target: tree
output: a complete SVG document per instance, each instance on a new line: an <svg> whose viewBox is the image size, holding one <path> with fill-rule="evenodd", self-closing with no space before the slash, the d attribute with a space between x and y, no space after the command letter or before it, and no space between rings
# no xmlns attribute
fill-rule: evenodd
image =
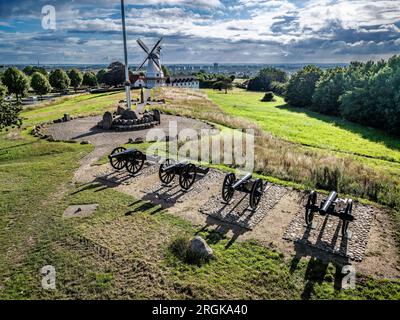
<svg viewBox="0 0 400 320"><path fill-rule="evenodd" d="M38 72L42 74L47 77L48 77L47 71L42 67L34 66L27 66L25 67L24 67L23 71L27 76L31 76L34 74L32 73Z"/></svg>
<svg viewBox="0 0 400 320"><path fill-rule="evenodd" d="M117 61L110 64L107 71L104 75L102 80L104 80L102 82L109 86L119 86L124 84L125 82L125 67L122 63ZM133 73L129 71L129 78L132 84L133 80L134 82L134 77Z"/></svg>
<svg viewBox="0 0 400 320"><path fill-rule="evenodd" d="M10 126L20 126L22 122L21 117L20 119L19 114L23 108L19 105L13 105L4 101L7 89L6 88L0 81L0 131L5 128L6 128Z"/></svg>
<svg viewBox="0 0 400 320"><path fill-rule="evenodd" d="M278 82L283 83L287 82L287 75L285 71L271 67L260 70L256 77L250 80L248 85L247 90L252 91L272 91L271 84L274 82Z"/></svg>
<svg viewBox="0 0 400 320"><path fill-rule="evenodd" d="M312 98L315 91L315 87L317 82L320 78L323 72L320 68L311 65L305 67L301 70L295 73L290 79L286 91L285 100L290 104L297 107L310 107L312 103Z"/></svg>
<svg viewBox="0 0 400 320"><path fill-rule="evenodd" d="M96 75L92 72L88 71L90 72L86 72L83 76L83 79L82 84L89 87L94 87L98 85L98 83Z"/></svg>
<svg viewBox="0 0 400 320"><path fill-rule="evenodd" d="M103 69L102 69L98 71L96 75L97 81L100 84L106 83L104 81L104 77L107 72L107 70Z"/></svg>
<svg viewBox="0 0 400 320"><path fill-rule="evenodd" d="M69 76L71 86L74 88L74 89L76 93L78 86L79 88L82 83L83 79L82 73L78 70L75 68L68 70L68 78Z"/></svg>
<svg viewBox="0 0 400 320"><path fill-rule="evenodd" d="M70 80L66 72L61 69L56 69L50 73L49 79L51 86L61 92L67 90L70 84Z"/></svg>
<svg viewBox="0 0 400 320"><path fill-rule="evenodd" d="M163 65L161 66L162 68L162 72L163 70L164 77L170 77L170 72L167 66Z"/></svg>
<svg viewBox="0 0 400 320"><path fill-rule="evenodd" d="M220 90L225 90L225 94L229 93L228 92L228 90L232 90L233 86L231 81L227 79L221 79L223 80L216 81L213 85L213 89Z"/></svg>
<svg viewBox="0 0 400 320"><path fill-rule="evenodd" d="M339 68L330 69L325 72L321 77L316 84L316 88L313 97L312 110L325 114L338 116L340 113L340 99L341 95L345 92L345 69L338 67Z"/></svg>
<svg viewBox="0 0 400 320"><path fill-rule="evenodd" d="M25 95L27 92L29 88L29 80L27 76L21 71L18 69L14 67L9 67L5 72L3 77L3 81L6 86L7 86L9 94L10 93L16 95L16 99L18 102L20 97Z"/></svg>
<svg viewBox="0 0 400 320"><path fill-rule="evenodd" d="M31 78L31 86L34 91L42 98L43 95L48 93L51 91L51 87L49 82L47 78L42 74L38 72L34 72Z"/></svg>

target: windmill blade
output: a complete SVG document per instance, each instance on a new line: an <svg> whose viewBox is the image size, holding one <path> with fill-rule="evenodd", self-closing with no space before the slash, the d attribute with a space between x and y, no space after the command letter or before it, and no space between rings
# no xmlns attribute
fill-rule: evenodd
<svg viewBox="0 0 400 320"><path fill-rule="evenodd" d="M139 66L136 70L137 71L139 71L144 65L148 59L148 58L147 56L144 60Z"/></svg>
<svg viewBox="0 0 400 320"><path fill-rule="evenodd" d="M161 37L154 46L150 53L148 54L150 55L154 52L161 42L162 42L163 38Z"/></svg>
<svg viewBox="0 0 400 320"><path fill-rule="evenodd" d="M139 40L138 38L137 42L142 49L148 54L149 54L149 49L140 38Z"/></svg>
<svg viewBox="0 0 400 320"><path fill-rule="evenodd" d="M152 57L154 56L152 56L150 57L153 62L155 63L158 68L159 71L163 70L162 69L160 65L157 60Z"/></svg>

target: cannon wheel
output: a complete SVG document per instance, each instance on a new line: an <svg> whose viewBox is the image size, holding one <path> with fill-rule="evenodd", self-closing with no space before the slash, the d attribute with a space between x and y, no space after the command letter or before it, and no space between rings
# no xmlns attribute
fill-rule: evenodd
<svg viewBox="0 0 400 320"><path fill-rule="evenodd" d="M169 166L173 164L173 161L169 159L167 159L160 165L159 170L159 177L161 181L165 184L169 184L174 178L175 177L175 173L174 170L166 171L164 171L164 168Z"/></svg>
<svg viewBox="0 0 400 320"><path fill-rule="evenodd" d="M346 237L348 229L349 223L349 221L347 220L342 220L342 237ZM345 210L345 214L347 215L351 215L352 213L353 201L350 199L348 202L347 206Z"/></svg>
<svg viewBox="0 0 400 320"><path fill-rule="evenodd" d="M222 197L224 201L228 203L232 198L235 190L232 187L236 180L235 174L231 173L230 173L226 175L223 182L222 193Z"/></svg>
<svg viewBox="0 0 400 320"><path fill-rule="evenodd" d="M254 210L256 209L261 199L261 197L263 193L263 183L261 179L257 179L253 184L252 187L249 200L250 208Z"/></svg>
<svg viewBox="0 0 400 320"><path fill-rule="evenodd" d="M125 159L111 158L109 160L112 167L117 170L120 170L124 168L126 164L126 160ZM122 147L117 147L112 151L110 155L111 155L122 152L126 150L126 148Z"/></svg>
<svg viewBox="0 0 400 320"><path fill-rule="evenodd" d="M129 173L134 174L138 173L142 168L143 167L145 158L142 152L141 152L137 150L131 155L130 154L126 162L126 168Z"/></svg>
<svg viewBox="0 0 400 320"><path fill-rule="evenodd" d="M194 164L187 164L183 169L179 177L179 183L182 188L186 190L190 189L190 188L193 184L195 182L196 176L196 168Z"/></svg>
<svg viewBox="0 0 400 320"><path fill-rule="evenodd" d="M308 200L306 206L305 218L306 224L307 226L311 226L314 217L314 213L313 208L316 204L317 200L317 194L315 191L311 191L310 196L309 194Z"/></svg>

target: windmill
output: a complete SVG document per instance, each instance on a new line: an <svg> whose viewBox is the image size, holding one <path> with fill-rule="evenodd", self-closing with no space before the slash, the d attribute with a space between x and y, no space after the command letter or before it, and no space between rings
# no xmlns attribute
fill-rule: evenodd
<svg viewBox="0 0 400 320"><path fill-rule="evenodd" d="M146 57L142 63L141 63L137 69L138 72L143 66L147 62L148 62L146 75L145 79L147 88L151 88L163 85L164 77L160 61L161 48L160 45L163 38L160 38L151 50L147 47L141 39L138 39L137 42L141 48L145 51Z"/></svg>

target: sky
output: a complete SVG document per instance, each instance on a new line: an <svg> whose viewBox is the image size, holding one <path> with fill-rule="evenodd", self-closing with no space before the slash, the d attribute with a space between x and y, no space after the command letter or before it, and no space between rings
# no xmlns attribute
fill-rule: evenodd
<svg viewBox="0 0 400 320"><path fill-rule="evenodd" d="M150 47L162 36L162 63L298 63L344 63L357 60L378 60L400 53L400 0L202 0L125 0L129 64L138 64L145 58L145 54L135 41L140 38ZM116 60L123 61L123 51L120 0L35 0L0 0L0 64L26 64L30 63L53 64L107 64ZM55 20L46 9L46 5L54 6Z"/></svg>

